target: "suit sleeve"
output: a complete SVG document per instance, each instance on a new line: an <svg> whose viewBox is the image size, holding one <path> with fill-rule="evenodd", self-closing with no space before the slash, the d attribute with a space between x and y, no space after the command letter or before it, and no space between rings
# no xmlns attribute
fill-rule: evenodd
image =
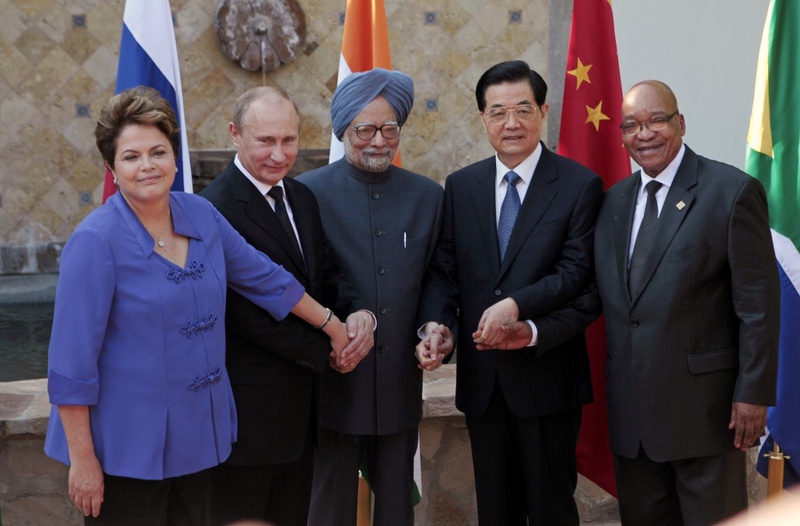
<svg viewBox="0 0 800 526"><path fill-rule="evenodd" d="M226 258L230 258L229 286L226 309L226 330L255 346L251 348L239 347L234 354L229 348L229 359L238 364L243 364L261 362L257 356L250 357L247 352L270 353L276 357L304 367L320 371L327 361L327 352L320 352L320 349L329 349L328 340L324 333L315 329L303 320L288 312L284 315L267 310L258 296L253 295L251 290L258 282L252 279L243 279L238 270L246 261L253 261L251 257L242 257L239 253L255 253L257 258L254 263L256 269L266 267L264 259L272 266L276 265L266 255L258 251L246 242L227 220L225 214L235 215L231 210L220 207L220 227L231 237L237 239L235 246L239 247L237 252L226 250ZM276 266L285 275L302 291L302 286L282 267Z"/></svg>
<svg viewBox="0 0 800 526"><path fill-rule="evenodd" d="M319 229L322 239L321 243L323 271L323 283L321 304L331 308L343 322L349 314L360 310L370 310L367 302L349 281L334 260L332 256L329 240L320 223ZM318 210L316 199L310 191L310 198L314 200L315 206Z"/></svg>
<svg viewBox="0 0 800 526"><path fill-rule="evenodd" d="M603 197L602 179L594 175L587 180L576 199L558 259L553 272L531 284L510 294L519 307L519 319L532 319L564 305L573 298L579 295L589 282L592 273L594 253L593 243L595 222Z"/></svg>
<svg viewBox="0 0 800 526"><path fill-rule="evenodd" d="M460 299L457 277L455 242L451 180L447 178L445 185L443 208L441 216L441 226L438 241L430 241L436 245L432 249L432 256L424 277L422 293L418 311L418 326L431 321L442 323L456 333L457 311Z"/></svg>
<svg viewBox="0 0 800 526"><path fill-rule="evenodd" d="M602 311L602 306L595 280L592 280L580 295L561 308L551 311L544 315L533 319L538 331L538 343L533 349L535 356L539 356L555 348L584 331L586 327L598 318Z"/></svg>
<svg viewBox="0 0 800 526"><path fill-rule="evenodd" d="M730 263L732 295L734 310L739 321L739 371L734 392L734 401L766 405L774 405L776 398L777 358L780 312L780 289L774 250L769 229L768 208L765 191L756 179L748 177L734 203L730 219L728 245L728 259Z"/></svg>

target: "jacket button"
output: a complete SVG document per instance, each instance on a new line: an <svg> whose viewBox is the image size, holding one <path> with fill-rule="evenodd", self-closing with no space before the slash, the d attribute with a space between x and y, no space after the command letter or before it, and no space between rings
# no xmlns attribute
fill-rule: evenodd
<svg viewBox="0 0 800 526"><path fill-rule="evenodd" d="M373 192L372 194L372 198L375 200L379 199L381 195L379 192Z"/></svg>
<svg viewBox="0 0 800 526"><path fill-rule="evenodd" d="M499 297L500 296L502 295L502 291L499 289L497 289L494 291L494 295Z"/></svg>
<svg viewBox="0 0 800 526"><path fill-rule="evenodd" d="M639 320L635 320L635 319L631 321L631 326L634 328L638 328L640 324Z"/></svg>
<svg viewBox="0 0 800 526"><path fill-rule="evenodd" d="M385 233L385 230L381 229L376 229L375 231L375 235L380 237L381 236Z"/></svg>
<svg viewBox="0 0 800 526"><path fill-rule="evenodd" d="M388 313L389 309L390 308L385 307L381 307L379 310L379 312L381 315L385 315Z"/></svg>
<svg viewBox="0 0 800 526"><path fill-rule="evenodd" d="M377 271L379 275L382 275L386 273L386 269L383 267L379 267Z"/></svg>
<svg viewBox="0 0 800 526"><path fill-rule="evenodd" d="M389 349L388 348L388 347L382 345L377 348L377 350L378 354L382 354Z"/></svg>

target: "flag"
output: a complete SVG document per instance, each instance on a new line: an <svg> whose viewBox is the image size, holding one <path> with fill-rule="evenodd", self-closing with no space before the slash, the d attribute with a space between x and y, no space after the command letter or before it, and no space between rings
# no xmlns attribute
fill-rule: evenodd
<svg viewBox="0 0 800 526"><path fill-rule="evenodd" d="M800 96L797 92L800 70L797 66L797 58L800 54L800 4L795 0L772 0L769 5L759 53L753 103L747 140L745 171L764 184L768 196L770 223L781 283L781 312L778 369L778 386L777 405L768 409L767 424L769 434L764 446L770 451L773 440L791 458L785 464L785 485L800 481L800 384L800 266L800 158ZM760 457L759 471L765 474L766 463Z"/></svg>
<svg viewBox="0 0 800 526"><path fill-rule="evenodd" d="M172 190L192 192L192 183L188 144L186 133L179 65L175 40L172 14L168 0L132 0L125 3L115 94L139 85L148 86L157 89L166 100L170 102L176 115L180 129L180 150L177 154L178 168ZM103 203L116 191L111 173L106 170L103 198Z"/></svg>
<svg viewBox="0 0 800 526"><path fill-rule="evenodd" d="M609 0L574 0L565 82L558 152L590 168L602 177L606 189L630 174L631 168L629 157L624 149L620 130L622 93L612 10ZM612 456L610 451L606 402L605 356L606 352L604 321L602 317L586 329L595 402L584 407L580 434L576 452L578 471L613 496L617 495Z"/></svg>
<svg viewBox="0 0 800 526"><path fill-rule="evenodd" d="M374 68L392 69L387 24L383 0L347 0L344 22L342 49L340 56L337 86L351 73L368 71ZM415 505L421 501L421 461L419 439L414 461L414 479L415 483L413 501ZM337 161L344 156L343 144L332 134L329 158L329 164ZM369 484L366 459L363 459L361 469L362 475ZM399 151L392 163L401 167L401 160Z"/></svg>
<svg viewBox="0 0 800 526"><path fill-rule="evenodd" d="M342 47L340 58L337 85L351 73L367 71L375 68L392 69L389 47L388 31L383 0L347 0L344 24ZM343 145L336 137L332 135L329 160L330 164L344 157ZM400 160L399 152L393 163L399 166Z"/></svg>

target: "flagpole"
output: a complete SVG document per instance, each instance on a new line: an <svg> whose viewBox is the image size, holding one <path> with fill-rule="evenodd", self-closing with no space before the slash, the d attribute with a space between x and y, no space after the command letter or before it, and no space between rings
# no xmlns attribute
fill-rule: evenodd
<svg viewBox="0 0 800 526"><path fill-rule="evenodd" d="M783 492L784 470L784 465L785 459L791 458L783 453L778 444L774 441L772 451L762 456L769 458L768 467L768 472L767 499L770 501L776 501L780 499Z"/></svg>
<svg viewBox="0 0 800 526"><path fill-rule="evenodd" d="M371 526L371 490L366 480L359 470L358 483L358 493L357 516L357 522L356 526Z"/></svg>

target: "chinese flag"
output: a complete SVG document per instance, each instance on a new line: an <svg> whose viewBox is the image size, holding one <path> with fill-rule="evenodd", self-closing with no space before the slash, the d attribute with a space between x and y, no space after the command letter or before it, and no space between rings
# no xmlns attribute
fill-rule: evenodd
<svg viewBox="0 0 800 526"><path fill-rule="evenodd" d="M611 4L610 0L574 0L563 102L563 107L558 152L590 168L602 177L606 189L631 173L630 160L623 146L620 128L622 94ZM584 408L582 425L577 450L578 471L613 496L617 496L612 457L609 445L605 374L604 370L606 349L603 317L586 329L592 373L594 402Z"/></svg>
<svg viewBox="0 0 800 526"><path fill-rule="evenodd" d="M368 71L374 68L392 69L387 24L383 0L347 0L344 24L342 47L340 58L337 85L351 73ZM344 156L343 144L332 136L329 162L333 163ZM399 151L392 164L401 166Z"/></svg>

